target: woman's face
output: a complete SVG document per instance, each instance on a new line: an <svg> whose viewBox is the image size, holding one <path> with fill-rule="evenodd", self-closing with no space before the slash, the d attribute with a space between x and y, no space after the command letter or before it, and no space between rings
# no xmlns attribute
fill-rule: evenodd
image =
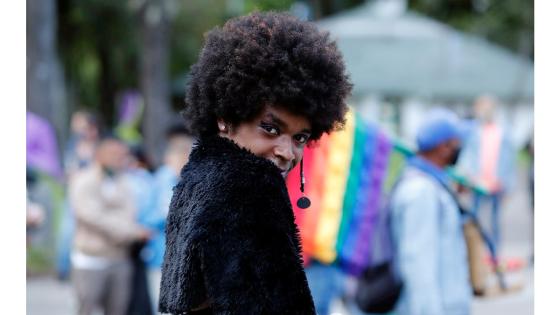
<svg viewBox="0 0 560 315"><path fill-rule="evenodd" d="M266 106L261 114L251 121L242 123L234 128L226 124L221 120L218 121L218 128L220 132L220 136L226 137L232 140L240 146L247 149L257 156L265 158L273 162L282 172L283 177L286 177L289 171L293 169L302 159L304 148L308 141L311 134L311 125L308 119L302 116L295 115L282 108L278 107Z"/></svg>

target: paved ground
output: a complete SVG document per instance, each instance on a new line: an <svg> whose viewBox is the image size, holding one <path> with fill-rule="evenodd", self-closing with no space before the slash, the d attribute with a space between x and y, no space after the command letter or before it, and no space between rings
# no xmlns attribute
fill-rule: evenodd
<svg viewBox="0 0 560 315"><path fill-rule="evenodd" d="M68 283L63 283L56 280L52 277L35 277L27 280L27 293L26 302L27 310L26 314L31 315L67 315L76 314L74 306L75 301L72 290Z"/></svg>
<svg viewBox="0 0 560 315"><path fill-rule="evenodd" d="M508 274L507 279L508 284L513 286L518 284L524 286L520 291L493 298L476 299L473 305L473 315L480 314L493 314L526 315L534 314L534 276L532 264L530 261L533 251L533 223L532 214L529 207L529 201L527 191L526 178L524 170L519 170L518 177L520 180L515 190L504 202L503 214L501 218L501 222L503 242L503 247L500 254L504 257L515 257L524 259L528 261L527 267L517 272Z"/></svg>
<svg viewBox="0 0 560 315"><path fill-rule="evenodd" d="M505 201L502 218L503 240L503 248L501 254L505 257L518 257L526 259L532 254L532 220L528 205L525 182L521 180L515 192ZM35 277L27 279L27 315L68 315L75 314L75 302L72 291L68 283L60 282L51 277ZM533 270L530 265L517 272L508 274L508 283L524 285L522 289L516 292L491 298L476 298L473 304L473 315L493 315L497 314L520 315L529 315L533 314L534 289L533 284ZM337 304L335 312L341 315L348 314ZM524 179L522 171L520 171L520 179Z"/></svg>

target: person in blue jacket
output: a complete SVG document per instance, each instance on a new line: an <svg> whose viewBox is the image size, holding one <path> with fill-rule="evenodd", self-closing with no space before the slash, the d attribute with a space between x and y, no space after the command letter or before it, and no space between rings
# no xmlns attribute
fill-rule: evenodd
<svg viewBox="0 0 560 315"><path fill-rule="evenodd" d="M165 151L163 164L158 168L153 176L152 188L153 192L153 203L148 214L144 218L143 223L154 231L153 237L147 244L142 253L143 258L146 263L150 296L154 309L154 313L157 313L161 275L161 271L165 248L165 225L170 203L173 193L173 188L178 182L181 169L187 162L192 146L192 138L187 132L185 127L177 125L169 128L167 132L167 146Z"/></svg>
<svg viewBox="0 0 560 315"><path fill-rule="evenodd" d="M417 134L418 153L410 158L394 189L390 201L390 226L395 248L397 267L405 284L396 308L397 314L416 315L464 315L470 313L471 294L466 243L463 235L462 220L458 205L448 189L451 184L450 179L444 169L455 163L460 149L462 132L458 118L451 112L446 110L439 110L428 114L427 118L421 126Z"/></svg>

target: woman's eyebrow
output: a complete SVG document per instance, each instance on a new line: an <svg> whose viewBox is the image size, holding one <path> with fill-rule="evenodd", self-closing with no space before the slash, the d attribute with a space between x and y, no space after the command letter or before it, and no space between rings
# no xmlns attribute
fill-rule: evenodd
<svg viewBox="0 0 560 315"><path fill-rule="evenodd" d="M271 113L266 113L264 117L270 119L273 123L277 124L280 128L286 128L287 124L284 121L273 114Z"/></svg>

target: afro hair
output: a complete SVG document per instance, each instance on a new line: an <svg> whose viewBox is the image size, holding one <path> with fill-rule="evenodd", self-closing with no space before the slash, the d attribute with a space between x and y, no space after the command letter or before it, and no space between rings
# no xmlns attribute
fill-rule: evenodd
<svg viewBox="0 0 560 315"><path fill-rule="evenodd" d="M205 44L200 53L198 61L192 66L186 94L186 107L182 112L188 131L197 137L218 134L217 119L220 118L234 126L254 118L268 105L285 108L292 113L306 117L311 123L311 140L316 140L324 133L341 128L344 124L344 117L348 108L344 100L350 93L352 86L346 73L342 57L335 44L326 32L321 32L311 23L302 21L285 13L270 12L264 13L255 12L249 15L231 19L221 28L215 28L206 34Z"/></svg>

